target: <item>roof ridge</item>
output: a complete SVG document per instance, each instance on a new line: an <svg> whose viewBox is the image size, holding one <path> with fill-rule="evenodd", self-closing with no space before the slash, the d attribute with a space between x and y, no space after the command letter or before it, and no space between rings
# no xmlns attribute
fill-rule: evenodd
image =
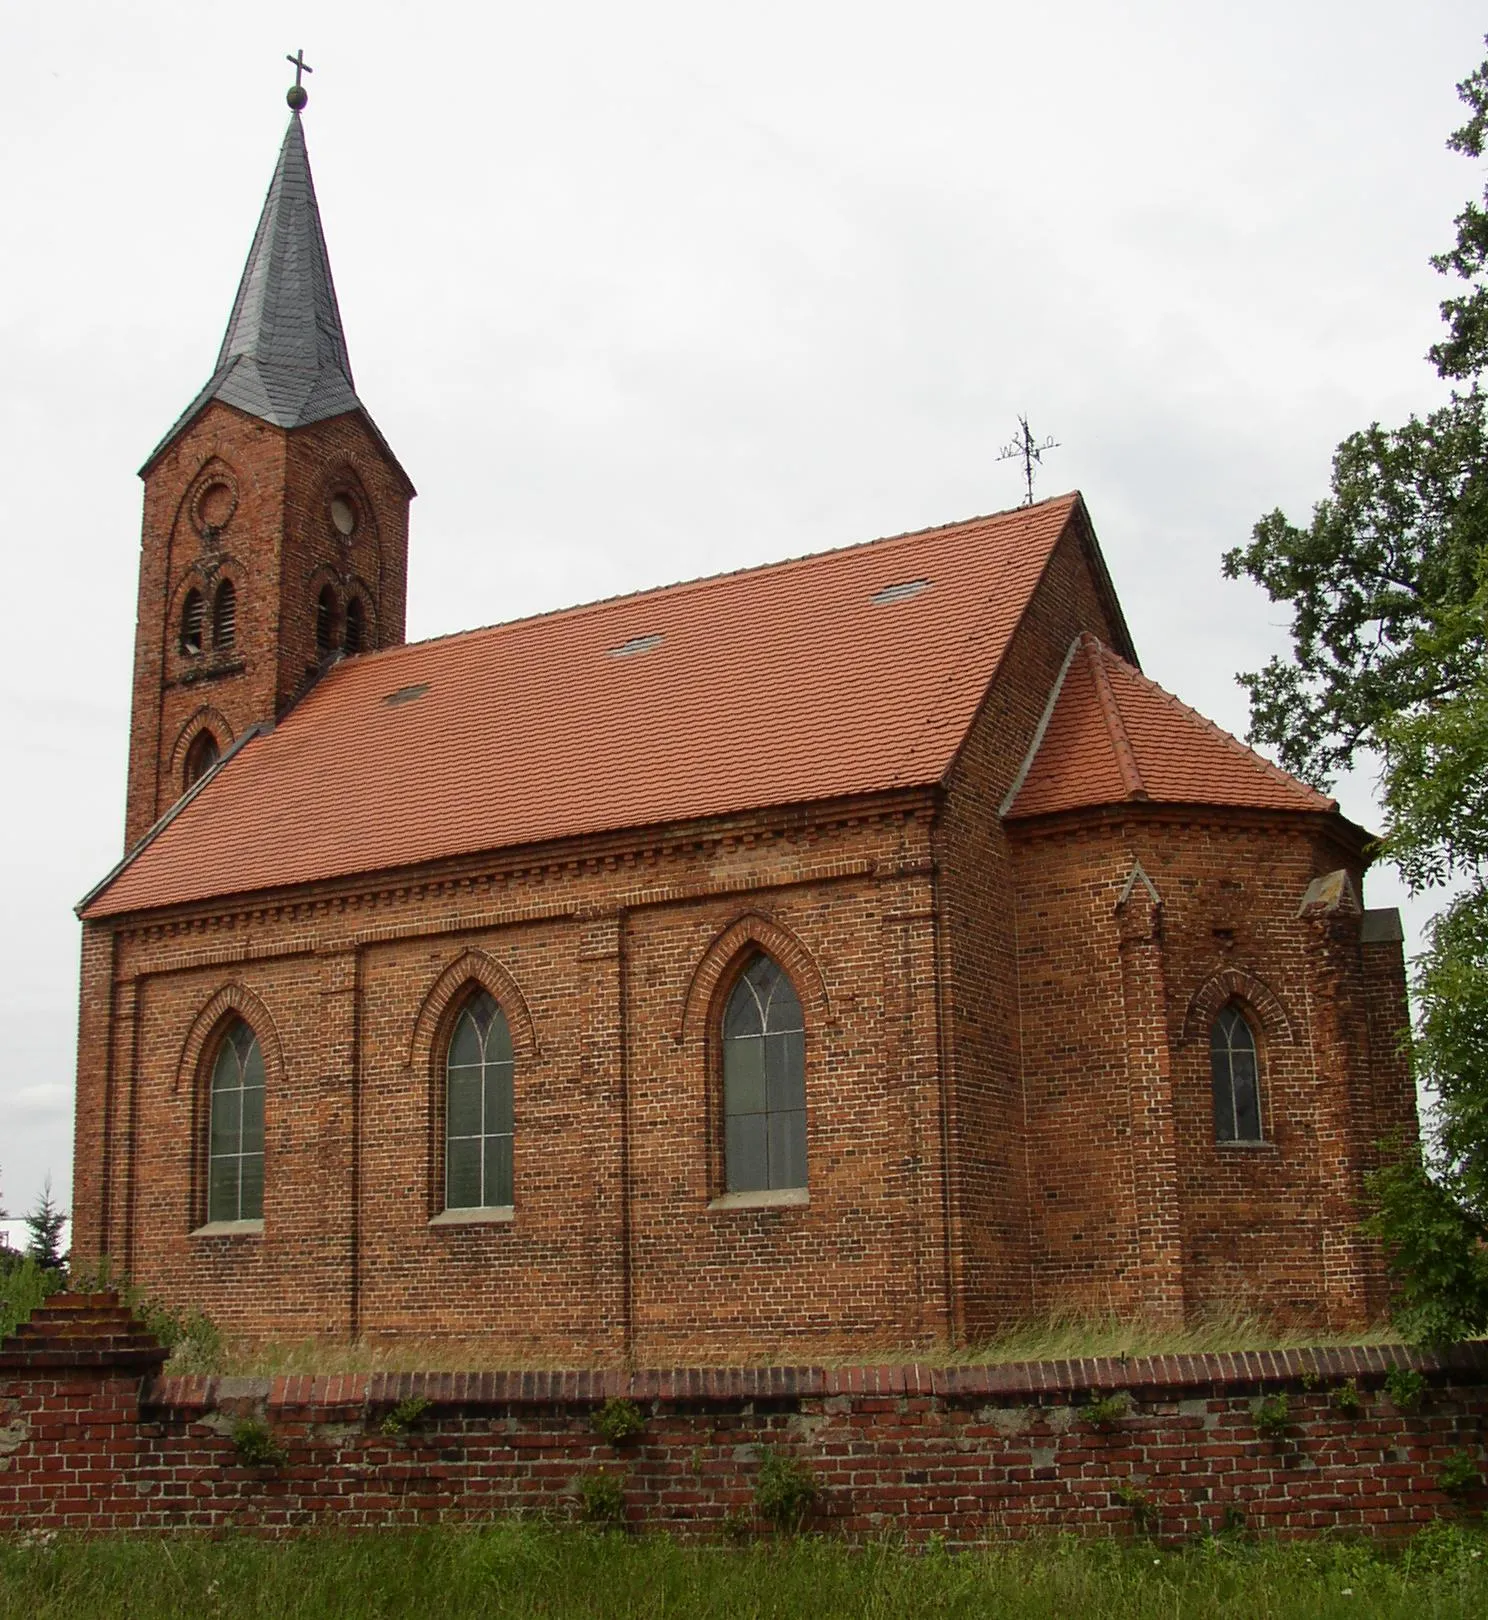
<svg viewBox="0 0 1488 1620"><path fill-rule="evenodd" d="M1081 634L1081 644L1086 654L1102 715L1127 797L1136 800L1148 800L1150 796L1144 783L1131 741L1104 663L1105 646L1093 632L1086 631Z"/></svg>
<svg viewBox="0 0 1488 1620"><path fill-rule="evenodd" d="M1230 748L1242 755L1249 761L1263 768L1265 772L1294 790L1320 801L1333 811L1339 808L1336 800L1305 783L1257 751L1141 671L1128 664L1112 648L1101 649L1117 660L1131 677L1151 688Z"/></svg>
<svg viewBox="0 0 1488 1620"><path fill-rule="evenodd" d="M922 528L840 544L752 565L706 574L539 611L514 618L447 632L355 655L355 663L364 666L372 659L544 621L598 611L618 604L705 588L742 577L811 564L822 559L902 541L906 542L1023 514L1079 499L1078 490L1047 500Z"/></svg>

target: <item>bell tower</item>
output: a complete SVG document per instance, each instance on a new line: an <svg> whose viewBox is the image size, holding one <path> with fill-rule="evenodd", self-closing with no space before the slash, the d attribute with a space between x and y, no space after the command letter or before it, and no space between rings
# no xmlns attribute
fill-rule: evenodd
<svg viewBox="0 0 1488 1620"><path fill-rule="evenodd" d="M144 493L126 820L127 850L254 725L274 722L335 659L400 643L404 640L408 515L414 488L356 394L308 160L301 115L309 98L299 80L304 64L293 57L297 82L287 96L292 111L213 374L141 469Z"/></svg>

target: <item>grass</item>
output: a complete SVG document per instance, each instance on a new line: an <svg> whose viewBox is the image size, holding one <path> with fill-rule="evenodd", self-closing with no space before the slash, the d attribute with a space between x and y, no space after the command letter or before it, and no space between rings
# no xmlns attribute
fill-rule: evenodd
<svg viewBox="0 0 1488 1620"><path fill-rule="evenodd" d="M820 1539L767 1541L733 1549L510 1523L474 1530L443 1529L348 1536L312 1536L293 1541L147 1539L0 1541L0 1620L164 1620L243 1616L277 1620L329 1616L416 1617L604 1617L608 1620L809 1616L812 1620L995 1616L1002 1620L1107 1616L1108 1620L1369 1616L1373 1620L1449 1620L1488 1613L1488 1537L1450 1524L1435 1525L1401 1552L1386 1553L1360 1541L1251 1544L1215 1540L1170 1553L1147 1544L1058 1540L1003 1545L984 1552L911 1554L885 1543L858 1550Z"/></svg>
<svg viewBox="0 0 1488 1620"><path fill-rule="evenodd" d="M786 1342L752 1354L699 1354L680 1358L688 1365L812 1364L830 1366L909 1362L945 1366L984 1365L1023 1361L1319 1347L1400 1342L1389 1326L1342 1335L1280 1327L1256 1312L1226 1311L1183 1326L1117 1317L1058 1316L1015 1325L996 1337L966 1348L908 1346L898 1341L868 1342L852 1354L824 1354L808 1344ZM222 1341L214 1355L204 1357L200 1335L182 1338L167 1371L214 1371L243 1375L489 1371L507 1369L557 1370L601 1363L576 1352L568 1356L530 1353L491 1338L412 1336L347 1342L324 1338ZM670 1366L679 1360L670 1353L661 1359Z"/></svg>

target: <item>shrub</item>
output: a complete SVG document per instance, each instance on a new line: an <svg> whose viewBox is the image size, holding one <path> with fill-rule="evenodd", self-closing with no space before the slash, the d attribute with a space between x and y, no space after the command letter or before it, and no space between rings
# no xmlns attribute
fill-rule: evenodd
<svg viewBox="0 0 1488 1620"><path fill-rule="evenodd" d="M1393 1405L1402 1412L1412 1411L1419 1407L1424 1399L1427 1387L1425 1377L1415 1369L1395 1365L1386 1372L1384 1387Z"/></svg>
<svg viewBox="0 0 1488 1620"><path fill-rule="evenodd" d="M581 1516L586 1523L611 1528L622 1526L625 1521L624 1477L601 1469L581 1476L576 1482L574 1489L579 1499Z"/></svg>
<svg viewBox="0 0 1488 1620"><path fill-rule="evenodd" d="M1448 1496L1459 1497L1467 1494L1482 1484L1482 1477L1473 1454L1465 1449L1448 1454L1438 1478L1439 1489Z"/></svg>
<svg viewBox="0 0 1488 1620"><path fill-rule="evenodd" d="M52 1293L59 1291L64 1285L60 1272L43 1267L35 1259L6 1250L0 1258L0 1339L14 1333Z"/></svg>
<svg viewBox="0 0 1488 1620"><path fill-rule="evenodd" d="M240 1463L247 1467L278 1467L286 1460L284 1451L277 1443L268 1425L260 1419L251 1417L240 1420L232 1429L231 1436Z"/></svg>
<svg viewBox="0 0 1488 1620"><path fill-rule="evenodd" d="M760 1458L760 1468L755 1487L755 1503L760 1516L777 1531L796 1532L801 1529L820 1497L821 1489L808 1466L800 1460L783 1456L768 1448L762 1448Z"/></svg>
<svg viewBox="0 0 1488 1620"><path fill-rule="evenodd" d="M1261 1400L1256 1409L1255 1418L1257 1430L1269 1439L1278 1440L1284 1437L1292 1423L1288 1398L1284 1392Z"/></svg>
<svg viewBox="0 0 1488 1620"><path fill-rule="evenodd" d="M388 1436L398 1436L420 1427L423 1419L432 1404L425 1396L413 1396L400 1401L388 1412L380 1426L380 1432Z"/></svg>
<svg viewBox="0 0 1488 1620"><path fill-rule="evenodd" d="M1099 1430L1112 1429L1124 1418L1130 1414L1131 1398L1125 1391L1090 1400L1084 1410L1085 1419L1093 1427Z"/></svg>
<svg viewBox="0 0 1488 1620"><path fill-rule="evenodd" d="M1332 1392L1330 1399L1332 1406L1346 1418L1355 1419L1364 1411L1364 1402L1355 1380L1350 1378Z"/></svg>
<svg viewBox="0 0 1488 1620"><path fill-rule="evenodd" d="M635 1440L645 1431L645 1418L635 1403L625 1398L611 1398L592 1416L593 1431L612 1446L619 1447Z"/></svg>

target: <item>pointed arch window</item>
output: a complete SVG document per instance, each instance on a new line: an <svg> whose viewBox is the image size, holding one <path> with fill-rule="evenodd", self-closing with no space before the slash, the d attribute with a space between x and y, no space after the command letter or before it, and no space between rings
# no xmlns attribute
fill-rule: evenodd
<svg viewBox="0 0 1488 1620"><path fill-rule="evenodd" d="M445 1208L451 1210L507 1208L513 1204L514 1062L508 1022L497 1001L488 993L480 990L465 1003L451 1032L446 1069L445 1152Z"/></svg>
<svg viewBox="0 0 1488 1620"><path fill-rule="evenodd" d="M213 648L219 651L233 647L236 636L236 589L231 579L224 579L218 587L213 606Z"/></svg>
<svg viewBox="0 0 1488 1620"><path fill-rule="evenodd" d="M1231 1002L1220 1010L1211 1027L1210 1051L1215 1137L1218 1142L1258 1142L1263 1140L1260 1108L1257 1046L1251 1026L1238 1006Z"/></svg>
<svg viewBox="0 0 1488 1620"><path fill-rule="evenodd" d="M358 654L363 648L365 637L365 611L361 599L355 596L349 599L346 610L345 631L343 645L347 655Z"/></svg>
<svg viewBox="0 0 1488 1620"><path fill-rule="evenodd" d="M212 731L202 730L190 743L185 758L183 772L183 791L190 789L208 773L220 758L220 748Z"/></svg>
<svg viewBox="0 0 1488 1620"><path fill-rule="evenodd" d="M316 651L323 656L335 649L339 616L336 595L332 588L328 585L320 591L316 611Z"/></svg>
<svg viewBox="0 0 1488 1620"><path fill-rule="evenodd" d="M755 954L726 1001L722 1029L726 1184L728 1193L803 1188L807 1185L804 1022L800 1002L788 977L768 955Z"/></svg>
<svg viewBox="0 0 1488 1620"><path fill-rule="evenodd" d="M224 1033L211 1074L207 1218L210 1223L261 1220L263 1210L264 1170L264 1067L259 1041L248 1023L236 1018Z"/></svg>
<svg viewBox="0 0 1488 1620"><path fill-rule="evenodd" d="M180 635L180 651L187 656L199 656L203 649L203 637L205 617L205 604L201 591L193 587L187 592L182 608Z"/></svg>

